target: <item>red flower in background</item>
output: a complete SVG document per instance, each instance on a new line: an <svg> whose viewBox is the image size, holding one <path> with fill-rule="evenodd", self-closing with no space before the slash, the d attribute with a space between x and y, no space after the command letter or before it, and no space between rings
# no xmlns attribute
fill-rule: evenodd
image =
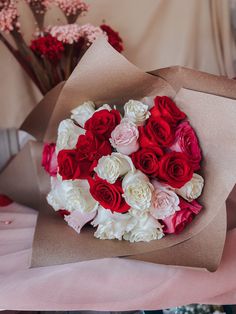
<svg viewBox="0 0 236 314"><path fill-rule="evenodd" d="M105 24L101 24L103 25L100 25L100 28L106 33L108 37L108 41L118 52L122 52L124 49L123 45L123 41L120 36L118 32L114 31L111 27Z"/></svg>
<svg viewBox="0 0 236 314"><path fill-rule="evenodd" d="M64 47L62 42L56 39L56 38L49 34L31 41L31 43L30 47L33 52L41 57L44 57L54 64L58 63L62 57L62 55L64 51Z"/></svg>

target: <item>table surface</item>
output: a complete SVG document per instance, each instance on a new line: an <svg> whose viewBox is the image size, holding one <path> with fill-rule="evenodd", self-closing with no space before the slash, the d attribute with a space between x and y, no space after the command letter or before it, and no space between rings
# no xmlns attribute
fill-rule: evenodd
<svg viewBox="0 0 236 314"><path fill-rule="evenodd" d="M114 258L47 267L29 269L33 236L38 212L26 207L14 203L0 208L0 308L10 309L33 310L103 310L116 311L142 309L161 309L184 304L195 303L225 304L236 303L236 252L235 248L236 238L236 227L228 232L223 257L220 267L214 274L203 270L196 270L173 266L159 265L136 261Z"/></svg>

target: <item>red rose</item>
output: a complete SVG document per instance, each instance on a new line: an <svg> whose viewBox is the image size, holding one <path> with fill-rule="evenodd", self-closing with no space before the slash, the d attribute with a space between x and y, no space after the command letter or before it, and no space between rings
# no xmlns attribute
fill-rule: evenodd
<svg viewBox="0 0 236 314"><path fill-rule="evenodd" d="M121 117L119 111L114 109L110 111L106 109L95 112L91 118L86 121L84 128L87 130L91 131L97 137L101 140L108 140L110 137L111 133L116 126L120 123L121 119Z"/></svg>
<svg viewBox="0 0 236 314"><path fill-rule="evenodd" d="M152 117L157 118L161 117L165 119L167 122L173 126L175 126L177 123L186 118L186 116L184 112L182 112L170 98L166 96L156 96L154 100L154 107L150 110Z"/></svg>
<svg viewBox="0 0 236 314"><path fill-rule="evenodd" d="M112 152L112 148L110 142L106 140L99 140L92 132L88 131L87 131L85 135L81 135L79 136L78 141L76 147L78 154L77 159L80 160L86 160L90 162L91 164L94 163L93 169L96 165L98 160L103 156L110 155Z"/></svg>
<svg viewBox="0 0 236 314"><path fill-rule="evenodd" d="M169 124L164 119L160 118L156 119L151 117L152 118L149 118L147 123L145 126L139 127L139 138L140 146L146 148L160 145L162 147L168 147L172 144L174 136L173 131Z"/></svg>
<svg viewBox="0 0 236 314"><path fill-rule="evenodd" d="M184 200L180 197L180 203L179 205L181 209L180 211L176 211L174 215L168 217L161 221L164 225L164 230L163 228L164 233L169 234L173 233L177 234L183 231L184 228L193 220L194 216L198 214L202 208L200 204L195 201L193 201L189 203Z"/></svg>
<svg viewBox="0 0 236 314"><path fill-rule="evenodd" d="M170 152L163 156L160 161L159 166L159 173L158 177L173 188L180 188L186 183L191 180L191 179L193 175L193 170L189 162L187 157L184 153L176 152Z"/></svg>
<svg viewBox="0 0 236 314"><path fill-rule="evenodd" d="M56 155L55 150L56 145L53 143L49 144L44 144L43 152L42 157L42 163L41 163L45 170L46 171L48 172L50 176L56 176L57 172L57 159Z"/></svg>
<svg viewBox="0 0 236 314"><path fill-rule="evenodd" d="M99 202L100 205L106 209L108 209L114 212L124 213L128 211L130 207L125 201L125 200L122 196L123 193L122 184L120 180L118 180L113 184L108 183L106 180L101 179L98 177L94 178L96 179L89 179L90 188L90 192L94 199Z"/></svg>
<svg viewBox="0 0 236 314"><path fill-rule="evenodd" d="M156 176L158 175L159 165L159 160L160 158L163 154L162 150L158 147L155 147L151 148L142 148L138 151L130 155L135 167L144 173L149 176Z"/></svg>
<svg viewBox="0 0 236 314"><path fill-rule="evenodd" d="M80 168L78 164L77 157L76 159L77 154L78 154L76 150L61 150L60 152L59 150L58 157L57 155L59 174L62 176L63 181L64 180L76 179L80 177Z"/></svg>
<svg viewBox="0 0 236 314"><path fill-rule="evenodd" d="M175 133L175 137L174 144L169 148L173 151L181 152L185 153L192 166L194 171L199 170L200 168L200 162L202 157L201 154L201 150L198 141L198 139L193 129L187 120L186 122L181 123L177 128Z"/></svg>

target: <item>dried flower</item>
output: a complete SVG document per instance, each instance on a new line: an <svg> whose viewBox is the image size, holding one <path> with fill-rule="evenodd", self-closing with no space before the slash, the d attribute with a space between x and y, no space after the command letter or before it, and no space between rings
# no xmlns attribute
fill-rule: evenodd
<svg viewBox="0 0 236 314"><path fill-rule="evenodd" d="M78 24L68 24L66 25L57 26L49 27L47 29L50 34L58 40L66 44L72 44L75 42L77 42L80 36L80 31L79 33L80 28Z"/></svg>
<svg viewBox="0 0 236 314"><path fill-rule="evenodd" d="M64 47L61 41L57 40L58 39L52 36L53 35L48 34L48 35L40 37L36 39L31 41L31 43L30 47L35 54L41 56L39 57L44 57L54 64L58 63L61 58L64 51Z"/></svg>
<svg viewBox="0 0 236 314"><path fill-rule="evenodd" d="M0 31L7 32L11 32L15 29L19 29L20 25L18 21L18 17L19 15L16 6L17 1L11 0L4 0L0 2Z"/></svg>
<svg viewBox="0 0 236 314"><path fill-rule="evenodd" d="M89 46L99 35L103 35L106 36L104 32L98 27L96 27L90 24L87 24L80 26L77 24L68 24L66 25L49 27L47 30L52 36L57 38L60 41L67 44L72 44L79 41L82 38L84 38L87 46L88 45Z"/></svg>
<svg viewBox="0 0 236 314"><path fill-rule="evenodd" d="M119 33L112 29L109 25L103 24L99 27L107 34L108 38L108 42L119 52L122 52L124 50L123 43L123 42L119 34Z"/></svg>
<svg viewBox="0 0 236 314"><path fill-rule="evenodd" d="M100 27L97 27L92 25L88 23L89 24L85 24L80 27L80 37L82 37L86 39L88 45L92 44L97 38L98 37L102 35L106 37L107 37L106 35Z"/></svg>
<svg viewBox="0 0 236 314"><path fill-rule="evenodd" d="M54 0L56 5L64 12L66 16L72 16L70 15L77 16L83 12L87 12L89 7L86 3L80 0Z"/></svg>

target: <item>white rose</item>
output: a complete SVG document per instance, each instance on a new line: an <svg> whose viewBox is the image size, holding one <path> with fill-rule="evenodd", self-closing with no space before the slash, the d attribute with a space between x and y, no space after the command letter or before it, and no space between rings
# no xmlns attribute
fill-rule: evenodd
<svg viewBox="0 0 236 314"><path fill-rule="evenodd" d="M85 122L92 116L95 111L95 106L94 102L90 101L87 101L85 102L71 111L72 115L71 114L71 119L74 119L80 126L84 127Z"/></svg>
<svg viewBox="0 0 236 314"><path fill-rule="evenodd" d="M123 119L120 124L116 126L114 130L112 131L110 141L111 145L119 152L126 155L130 155L131 153L136 152L139 148L138 137L139 139L139 132L137 126L133 123L126 119Z"/></svg>
<svg viewBox="0 0 236 314"><path fill-rule="evenodd" d="M118 153L113 153L110 155L101 157L98 162L98 164L94 169L98 176L103 179L112 184L114 184L118 177L125 175L128 171L132 170L133 171L134 170L134 166L132 161L131 158L125 155Z"/></svg>
<svg viewBox="0 0 236 314"><path fill-rule="evenodd" d="M70 211L78 210L82 212L91 212L97 209L98 205L98 203L91 195L89 190L90 188L89 184L87 180L65 180L61 182L63 190L65 194L66 205L66 209Z"/></svg>
<svg viewBox="0 0 236 314"><path fill-rule="evenodd" d="M155 219L151 216L147 214L143 218L138 220L138 222L131 231L124 234L123 238L131 242L139 242L141 241L148 242L152 240L161 239L164 235L161 224Z"/></svg>
<svg viewBox="0 0 236 314"><path fill-rule="evenodd" d="M157 219L164 219L172 215L177 211L180 210L179 203L179 198L175 192L159 182L155 180L156 181L152 181L152 183L154 187L154 191L152 195L152 204L150 212L153 217Z"/></svg>
<svg viewBox="0 0 236 314"><path fill-rule="evenodd" d="M201 195L204 184L204 180L199 174L195 173L194 172L192 179L179 189L177 189L175 190L177 194L178 194L185 199L190 202L197 198Z"/></svg>
<svg viewBox="0 0 236 314"><path fill-rule="evenodd" d="M87 223L93 219L96 215L96 211L91 212L87 213L88 212L82 212L78 210L72 211L70 215L66 215L65 214L64 219L68 224L71 228L72 228L78 233L80 233L82 227Z"/></svg>
<svg viewBox="0 0 236 314"><path fill-rule="evenodd" d="M76 210L82 212L92 212L96 210L98 206L98 204L91 195L89 191L89 185L87 180L65 180L63 181L59 180L54 176L51 180L51 190L47 197L48 202L56 211L60 209L65 209L72 212Z"/></svg>
<svg viewBox="0 0 236 314"><path fill-rule="evenodd" d="M57 177L51 177L51 190L48 194L47 197L47 201L50 206L56 211L60 210L61 209L66 209L66 202L64 193L62 187L61 182L63 181L58 180Z"/></svg>
<svg viewBox="0 0 236 314"><path fill-rule="evenodd" d="M81 128L74 124L74 123L71 119L68 119L61 121L58 130L58 134L56 146L56 153L63 149L71 149L75 148L77 143L78 139L79 136L85 133L85 130Z"/></svg>
<svg viewBox="0 0 236 314"><path fill-rule="evenodd" d="M149 180L147 176L137 169L135 172L129 172L124 178L122 182L122 187L124 192L123 196L128 204L134 209L141 211L145 211L149 210L151 203L153 187Z"/></svg>
<svg viewBox="0 0 236 314"><path fill-rule="evenodd" d="M102 110L106 110L110 111L113 109L109 106L111 105L105 104L103 104L103 105L97 108L96 111L97 112Z"/></svg>
<svg viewBox="0 0 236 314"><path fill-rule="evenodd" d="M124 105L124 109L125 113L124 118L126 118L137 125L138 126L139 126L143 125L150 115L150 113L148 110L148 106L145 104L139 101L135 100L130 100Z"/></svg>
<svg viewBox="0 0 236 314"><path fill-rule="evenodd" d="M114 212L114 213L107 209L102 208L104 207L99 206L97 215L93 221L91 223L94 227L98 227L95 233L94 234L95 237L101 239L115 239L122 240L122 236L123 236L125 232L128 232L133 229L134 226L137 222L137 220L133 217L127 213L123 214Z"/></svg>

